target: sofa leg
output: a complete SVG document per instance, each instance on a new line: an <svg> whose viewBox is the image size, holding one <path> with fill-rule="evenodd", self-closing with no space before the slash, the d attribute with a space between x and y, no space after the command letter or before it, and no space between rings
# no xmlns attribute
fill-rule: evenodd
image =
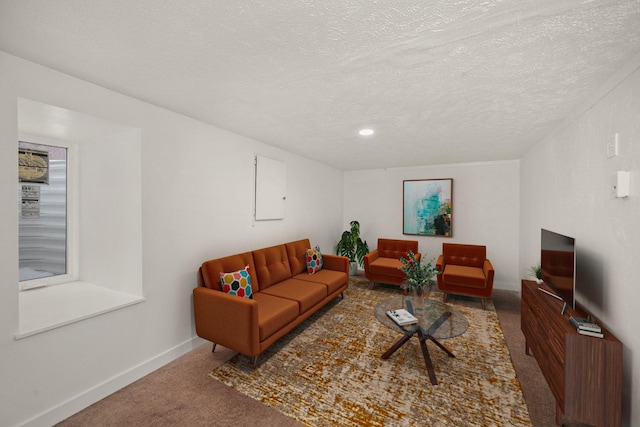
<svg viewBox="0 0 640 427"><path fill-rule="evenodd" d="M213 342L212 353L215 352L216 347L217 345L218 344L214 343Z"/></svg>
<svg viewBox="0 0 640 427"><path fill-rule="evenodd" d="M486 310L486 302L485 304L486 299L485 298L481 298L481 305L483 310Z"/></svg>
<svg viewBox="0 0 640 427"><path fill-rule="evenodd" d="M259 355L258 355L254 357L253 364L253 365L254 370L257 366L257 363Z"/></svg>
<svg viewBox="0 0 640 427"><path fill-rule="evenodd" d="M448 300L448 296L449 297L448 293L445 292L443 295L443 301L445 304Z"/></svg>
<svg viewBox="0 0 640 427"><path fill-rule="evenodd" d="M340 292L342 293L340 294L342 299L344 299L344 292Z"/></svg>

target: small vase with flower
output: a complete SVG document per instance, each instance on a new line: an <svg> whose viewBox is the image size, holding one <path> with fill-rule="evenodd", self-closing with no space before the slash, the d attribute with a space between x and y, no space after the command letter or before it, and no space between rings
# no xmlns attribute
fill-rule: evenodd
<svg viewBox="0 0 640 427"><path fill-rule="evenodd" d="M426 263L421 262L422 260L417 257L412 251L408 251L407 258L401 257L400 260L403 265L399 268L406 276L403 288L405 292L412 293L414 297L413 305L415 310L420 311L424 309L424 301L434 284L433 279L439 272L434 264L435 258Z"/></svg>

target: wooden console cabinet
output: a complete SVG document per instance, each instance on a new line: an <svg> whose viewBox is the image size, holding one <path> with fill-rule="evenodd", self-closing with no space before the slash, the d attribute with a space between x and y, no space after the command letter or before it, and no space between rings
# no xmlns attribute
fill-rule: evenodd
<svg viewBox="0 0 640 427"><path fill-rule="evenodd" d="M579 334L568 320L570 316L587 317L587 312L567 308L565 315L561 314L563 302L540 291L539 287L551 291L545 284L539 285L532 281L523 280L521 299L521 328L526 340L526 353L534 356L556 400L556 422L559 426L563 422L577 422L595 426L619 426L621 421L622 375L622 343L608 331L603 328L604 338L591 337Z"/></svg>

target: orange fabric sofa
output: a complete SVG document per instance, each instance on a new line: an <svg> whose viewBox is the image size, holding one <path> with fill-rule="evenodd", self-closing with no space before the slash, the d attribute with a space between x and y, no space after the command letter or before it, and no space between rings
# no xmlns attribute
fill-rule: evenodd
<svg viewBox="0 0 640 427"><path fill-rule="evenodd" d="M485 309L485 299L492 295L494 275L494 269L491 263L486 257L486 246L461 244L453 244L443 243L442 253L436 261L436 267L441 274L437 274L437 283L439 288L444 294L444 301L447 301L449 293L481 298L482 308Z"/></svg>
<svg viewBox="0 0 640 427"><path fill-rule="evenodd" d="M406 275L398 268L402 266L400 258L407 258L409 250L413 252L419 262L421 255L418 251L418 241L410 240L391 239L379 238L377 249L370 252L364 257L364 267L365 277L373 282L377 282L400 285L405 279Z"/></svg>
<svg viewBox="0 0 640 427"><path fill-rule="evenodd" d="M199 269L199 286L193 290L195 325L197 335L214 343L213 349L218 344L250 357L254 357L254 367L260 353L345 290L348 285L349 259L341 256L322 254L323 268L311 275L307 273L306 250L311 247L308 238L279 245L206 261ZM220 274L242 270L248 264L253 294L251 299L228 294L221 290Z"/></svg>

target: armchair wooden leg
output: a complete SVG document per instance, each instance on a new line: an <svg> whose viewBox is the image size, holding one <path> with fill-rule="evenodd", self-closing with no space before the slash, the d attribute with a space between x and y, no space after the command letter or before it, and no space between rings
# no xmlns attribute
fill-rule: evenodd
<svg viewBox="0 0 640 427"><path fill-rule="evenodd" d="M486 300L485 298L481 298L481 305L483 310L486 310Z"/></svg>
<svg viewBox="0 0 640 427"><path fill-rule="evenodd" d="M218 344L214 343L213 342L212 353L215 352L216 347L217 345Z"/></svg>
<svg viewBox="0 0 640 427"><path fill-rule="evenodd" d="M258 355L254 357L253 364L253 365L254 370L257 366L257 363L259 355Z"/></svg>
<svg viewBox="0 0 640 427"><path fill-rule="evenodd" d="M448 300L448 293L445 292L443 295L443 301L445 304Z"/></svg>

